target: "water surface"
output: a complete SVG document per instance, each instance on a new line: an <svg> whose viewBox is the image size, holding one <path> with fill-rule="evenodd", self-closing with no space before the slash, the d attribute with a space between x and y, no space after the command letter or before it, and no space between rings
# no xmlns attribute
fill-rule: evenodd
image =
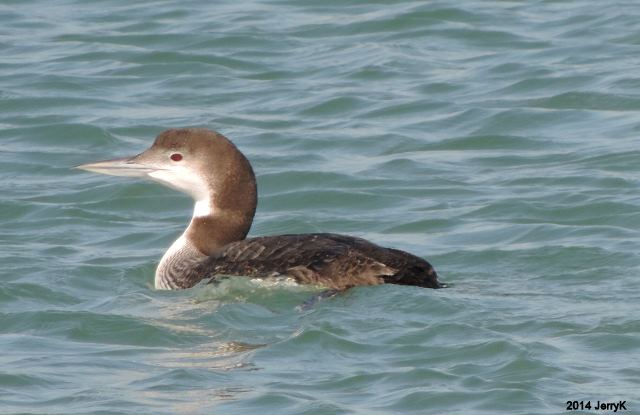
<svg viewBox="0 0 640 415"><path fill-rule="evenodd" d="M640 6L634 2L540 1L393 2L272 0L240 2L106 0L98 2L9 0L0 4L0 269L0 413L123 413L326 414L553 414L565 412L567 400L627 401L628 414L640 411L639 229L640 31ZM357 288L304 310L297 307L315 293L306 287L268 286L241 280L179 292L159 292L152 287L154 269L163 252L186 225L192 207L188 198L157 185L79 172L72 165L140 152L165 128L195 126L215 129L230 137L251 160L259 180L260 202L251 235L321 231L354 234L428 258L451 288L436 291L391 285Z"/></svg>

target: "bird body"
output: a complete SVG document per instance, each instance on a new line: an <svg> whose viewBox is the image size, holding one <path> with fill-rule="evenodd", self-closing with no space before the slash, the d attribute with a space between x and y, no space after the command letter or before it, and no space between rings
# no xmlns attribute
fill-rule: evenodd
<svg viewBox="0 0 640 415"><path fill-rule="evenodd" d="M157 289L188 289L203 280L215 280L223 276L235 275L256 278L287 277L303 284L313 284L336 290L341 290L360 285L373 285L388 283L434 288L441 287L436 272L427 261L404 251L382 247L361 238L329 233L265 236L246 238L253 219L257 203L257 189L254 173L248 160L227 138L218 133L204 129L176 129L163 132L149 149L137 156L85 164L77 167L85 170L112 175L148 178L191 195L195 201L194 213L189 226L165 253L156 270L155 285Z"/></svg>

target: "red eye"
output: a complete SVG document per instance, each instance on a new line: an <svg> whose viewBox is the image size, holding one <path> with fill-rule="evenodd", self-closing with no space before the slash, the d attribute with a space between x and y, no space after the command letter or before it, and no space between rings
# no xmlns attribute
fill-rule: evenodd
<svg viewBox="0 0 640 415"><path fill-rule="evenodd" d="M170 156L171 160L176 161L181 161L183 157L182 155L178 153L175 153Z"/></svg>

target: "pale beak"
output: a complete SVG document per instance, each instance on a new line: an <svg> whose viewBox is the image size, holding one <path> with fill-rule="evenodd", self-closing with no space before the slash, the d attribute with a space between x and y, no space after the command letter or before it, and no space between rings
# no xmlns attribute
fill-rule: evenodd
<svg viewBox="0 0 640 415"><path fill-rule="evenodd" d="M157 167L154 167L140 163L137 156L101 161L92 163L84 164L75 167L75 168L87 171L103 174L116 176L135 177L144 178L151 172L157 170Z"/></svg>

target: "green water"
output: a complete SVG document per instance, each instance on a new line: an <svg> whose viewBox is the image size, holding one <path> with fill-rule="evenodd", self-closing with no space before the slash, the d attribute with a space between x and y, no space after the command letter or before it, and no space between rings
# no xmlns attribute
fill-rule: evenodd
<svg viewBox="0 0 640 415"><path fill-rule="evenodd" d="M0 413L59 414L567 414L566 401L626 402L627 413L640 413L640 216L638 135L640 128L640 3L620 0L607 3L582 1L306 1L61 1L4 0L0 10ZM190 219L191 200L158 185L85 173L69 168L77 164L141 152L165 128L195 126L217 129L232 139L252 162L259 180L260 202L251 235L322 231L354 234L428 258L450 288L438 291L398 286L359 287L305 309L298 307L315 293L306 287L270 286L240 279L179 292L153 291L153 274L159 258Z"/></svg>

